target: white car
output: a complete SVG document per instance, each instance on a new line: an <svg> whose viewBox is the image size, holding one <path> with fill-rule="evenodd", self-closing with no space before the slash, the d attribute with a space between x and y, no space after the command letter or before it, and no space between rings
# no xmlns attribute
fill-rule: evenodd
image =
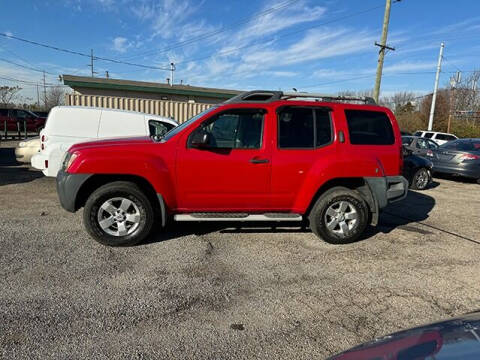
<svg viewBox="0 0 480 360"><path fill-rule="evenodd" d="M40 146L41 146L39 137L37 137L27 140L21 141L15 149L15 155L17 162L24 163L30 163L32 157L36 154L40 152Z"/></svg>
<svg viewBox="0 0 480 360"><path fill-rule="evenodd" d="M413 135L415 136L427 138L432 140L439 145L441 145L449 141L455 140L459 138L458 137L452 134L440 132L426 131L416 131Z"/></svg>
<svg viewBox="0 0 480 360"><path fill-rule="evenodd" d="M179 124L174 120L156 115L152 115L135 112L101 108L97 108L66 106L59 106L53 108L50 112L44 129L40 132L41 152L32 157L31 163L33 167L42 170L46 176L56 177L61 165L61 161L66 151L74 144L82 142L115 137L148 136L161 136Z"/></svg>

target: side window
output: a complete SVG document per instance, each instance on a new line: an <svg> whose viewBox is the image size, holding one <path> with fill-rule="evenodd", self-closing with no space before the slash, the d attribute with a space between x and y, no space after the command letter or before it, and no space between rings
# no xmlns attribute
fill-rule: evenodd
<svg viewBox="0 0 480 360"><path fill-rule="evenodd" d="M205 122L189 136L189 146L193 137L197 132L204 132L209 134L209 147L214 148L241 149L260 149L262 142L263 119L265 111L262 109L238 109L228 111L224 113L220 114Z"/></svg>
<svg viewBox="0 0 480 360"><path fill-rule="evenodd" d="M330 143L333 139L331 121L330 115L330 111L323 109L315 109L315 128L316 128L315 132L316 136L315 142L316 148Z"/></svg>
<svg viewBox="0 0 480 360"><path fill-rule="evenodd" d="M29 117L27 112L26 112L22 110L17 110L16 113L17 118L22 119Z"/></svg>
<svg viewBox="0 0 480 360"><path fill-rule="evenodd" d="M152 136L156 136L160 137L164 135L165 134L175 126L171 124L156 120L149 120L148 125L149 123L149 135Z"/></svg>
<svg viewBox="0 0 480 360"><path fill-rule="evenodd" d="M419 138L418 140L417 138L416 148L421 149L426 149L428 148L427 141L425 139L421 138Z"/></svg>
<svg viewBox="0 0 480 360"><path fill-rule="evenodd" d="M278 114L278 147L281 149L311 149L328 144L332 141L332 128L330 114L328 109L294 107L288 107L281 110Z"/></svg>
<svg viewBox="0 0 480 360"><path fill-rule="evenodd" d="M430 132L425 132L424 135L425 138L429 138L429 139L433 137L434 134Z"/></svg>
<svg viewBox="0 0 480 360"><path fill-rule="evenodd" d="M413 138L411 137L402 137L402 145L410 146L413 141Z"/></svg>
<svg viewBox="0 0 480 360"><path fill-rule="evenodd" d="M427 140L428 142L428 148L434 150L432 149L436 149L440 146L438 144L431 140Z"/></svg>
<svg viewBox="0 0 480 360"><path fill-rule="evenodd" d="M395 141L393 130L390 120L385 112L358 110L345 110L346 117L349 131L350 143L356 145L392 145Z"/></svg>
<svg viewBox="0 0 480 360"><path fill-rule="evenodd" d="M421 137L422 135L422 131L418 131L416 132L412 135L417 136Z"/></svg>

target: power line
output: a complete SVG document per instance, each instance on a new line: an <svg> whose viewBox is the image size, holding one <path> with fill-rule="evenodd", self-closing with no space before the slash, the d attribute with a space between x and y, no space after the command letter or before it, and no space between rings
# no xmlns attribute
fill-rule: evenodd
<svg viewBox="0 0 480 360"><path fill-rule="evenodd" d="M270 39L260 41L255 43L242 46L219 52L214 53L207 56L184 60L176 63L182 63L202 60L216 56L221 55L229 54L248 47L259 44L263 44L265 42L277 40L277 39L292 36L307 30L320 27L326 25L360 15L376 10L383 7L383 5L379 5L362 11L357 12L341 17L334 19L312 26L307 27L290 32L284 34L269 38Z"/></svg>
<svg viewBox="0 0 480 360"><path fill-rule="evenodd" d="M220 29L205 33L199 36L172 44L167 48L159 50L151 50L131 56L123 57L125 59L132 59L151 54L158 54L167 52L173 49L179 48L184 46L219 34L237 26L251 21L256 18L264 16L279 10L281 10L300 0L291 0L280 4L278 6L267 9L257 14L252 16L235 22L226 27Z"/></svg>
<svg viewBox="0 0 480 360"><path fill-rule="evenodd" d="M41 83L26 80L0 76L0 79L13 82L22 83L35 86L37 85L42 85L43 87L43 82L40 84ZM46 86L51 87L56 87L60 86L64 87L68 87L67 85L50 83L45 83Z"/></svg>
<svg viewBox="0 0 480 360"><path fill-rule="evenodd" d="M91 54L82 53L80 52L46 44L18 37L0 32L0 36L11 39L15 39L15 40L50 49L74 55L91 58ZM98 60L120 64L150 69L159 70L166 70L170 71L170 68L166 68L141 64L134 63L113 59L95 56L93 60Z"/></svg>
<svg viewBox="0 0 480 360"><path fill-rule="evenodd" d="M27 69L34 71L41 72L43 73L44 72L51 75L58 75L47 71L43 71L43 70L32 67L31 67L25 65L19 64L15 62L2 58L0 58L0 62L1 61L12 64L13 65Z"/></svg>

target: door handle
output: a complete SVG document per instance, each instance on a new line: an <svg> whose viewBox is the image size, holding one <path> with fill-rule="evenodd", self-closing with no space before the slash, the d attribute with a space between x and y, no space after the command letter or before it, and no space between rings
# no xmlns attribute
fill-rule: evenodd
<svg viewBox="0 0 480 360"><path fill-rule="evenodd" d="M270 161L267 159L263 159L255 157L255 158L250 159L249 162L253 164L260 164L267 163Z"/></svg>

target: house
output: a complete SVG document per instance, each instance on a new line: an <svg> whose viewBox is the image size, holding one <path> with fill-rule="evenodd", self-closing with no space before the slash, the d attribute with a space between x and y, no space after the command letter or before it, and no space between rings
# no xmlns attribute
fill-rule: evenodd
<svg viewBox="0 0 480 360"><path fill-rule="evenodd" d="M70 86L73 90L73 95L87 95L156 100L192 103L200 103L213 104L222 102L240 93L240 91L214 88L201 87L179 84L173 84L127 80L69 75L63 75L64 84Z"/></svg>

